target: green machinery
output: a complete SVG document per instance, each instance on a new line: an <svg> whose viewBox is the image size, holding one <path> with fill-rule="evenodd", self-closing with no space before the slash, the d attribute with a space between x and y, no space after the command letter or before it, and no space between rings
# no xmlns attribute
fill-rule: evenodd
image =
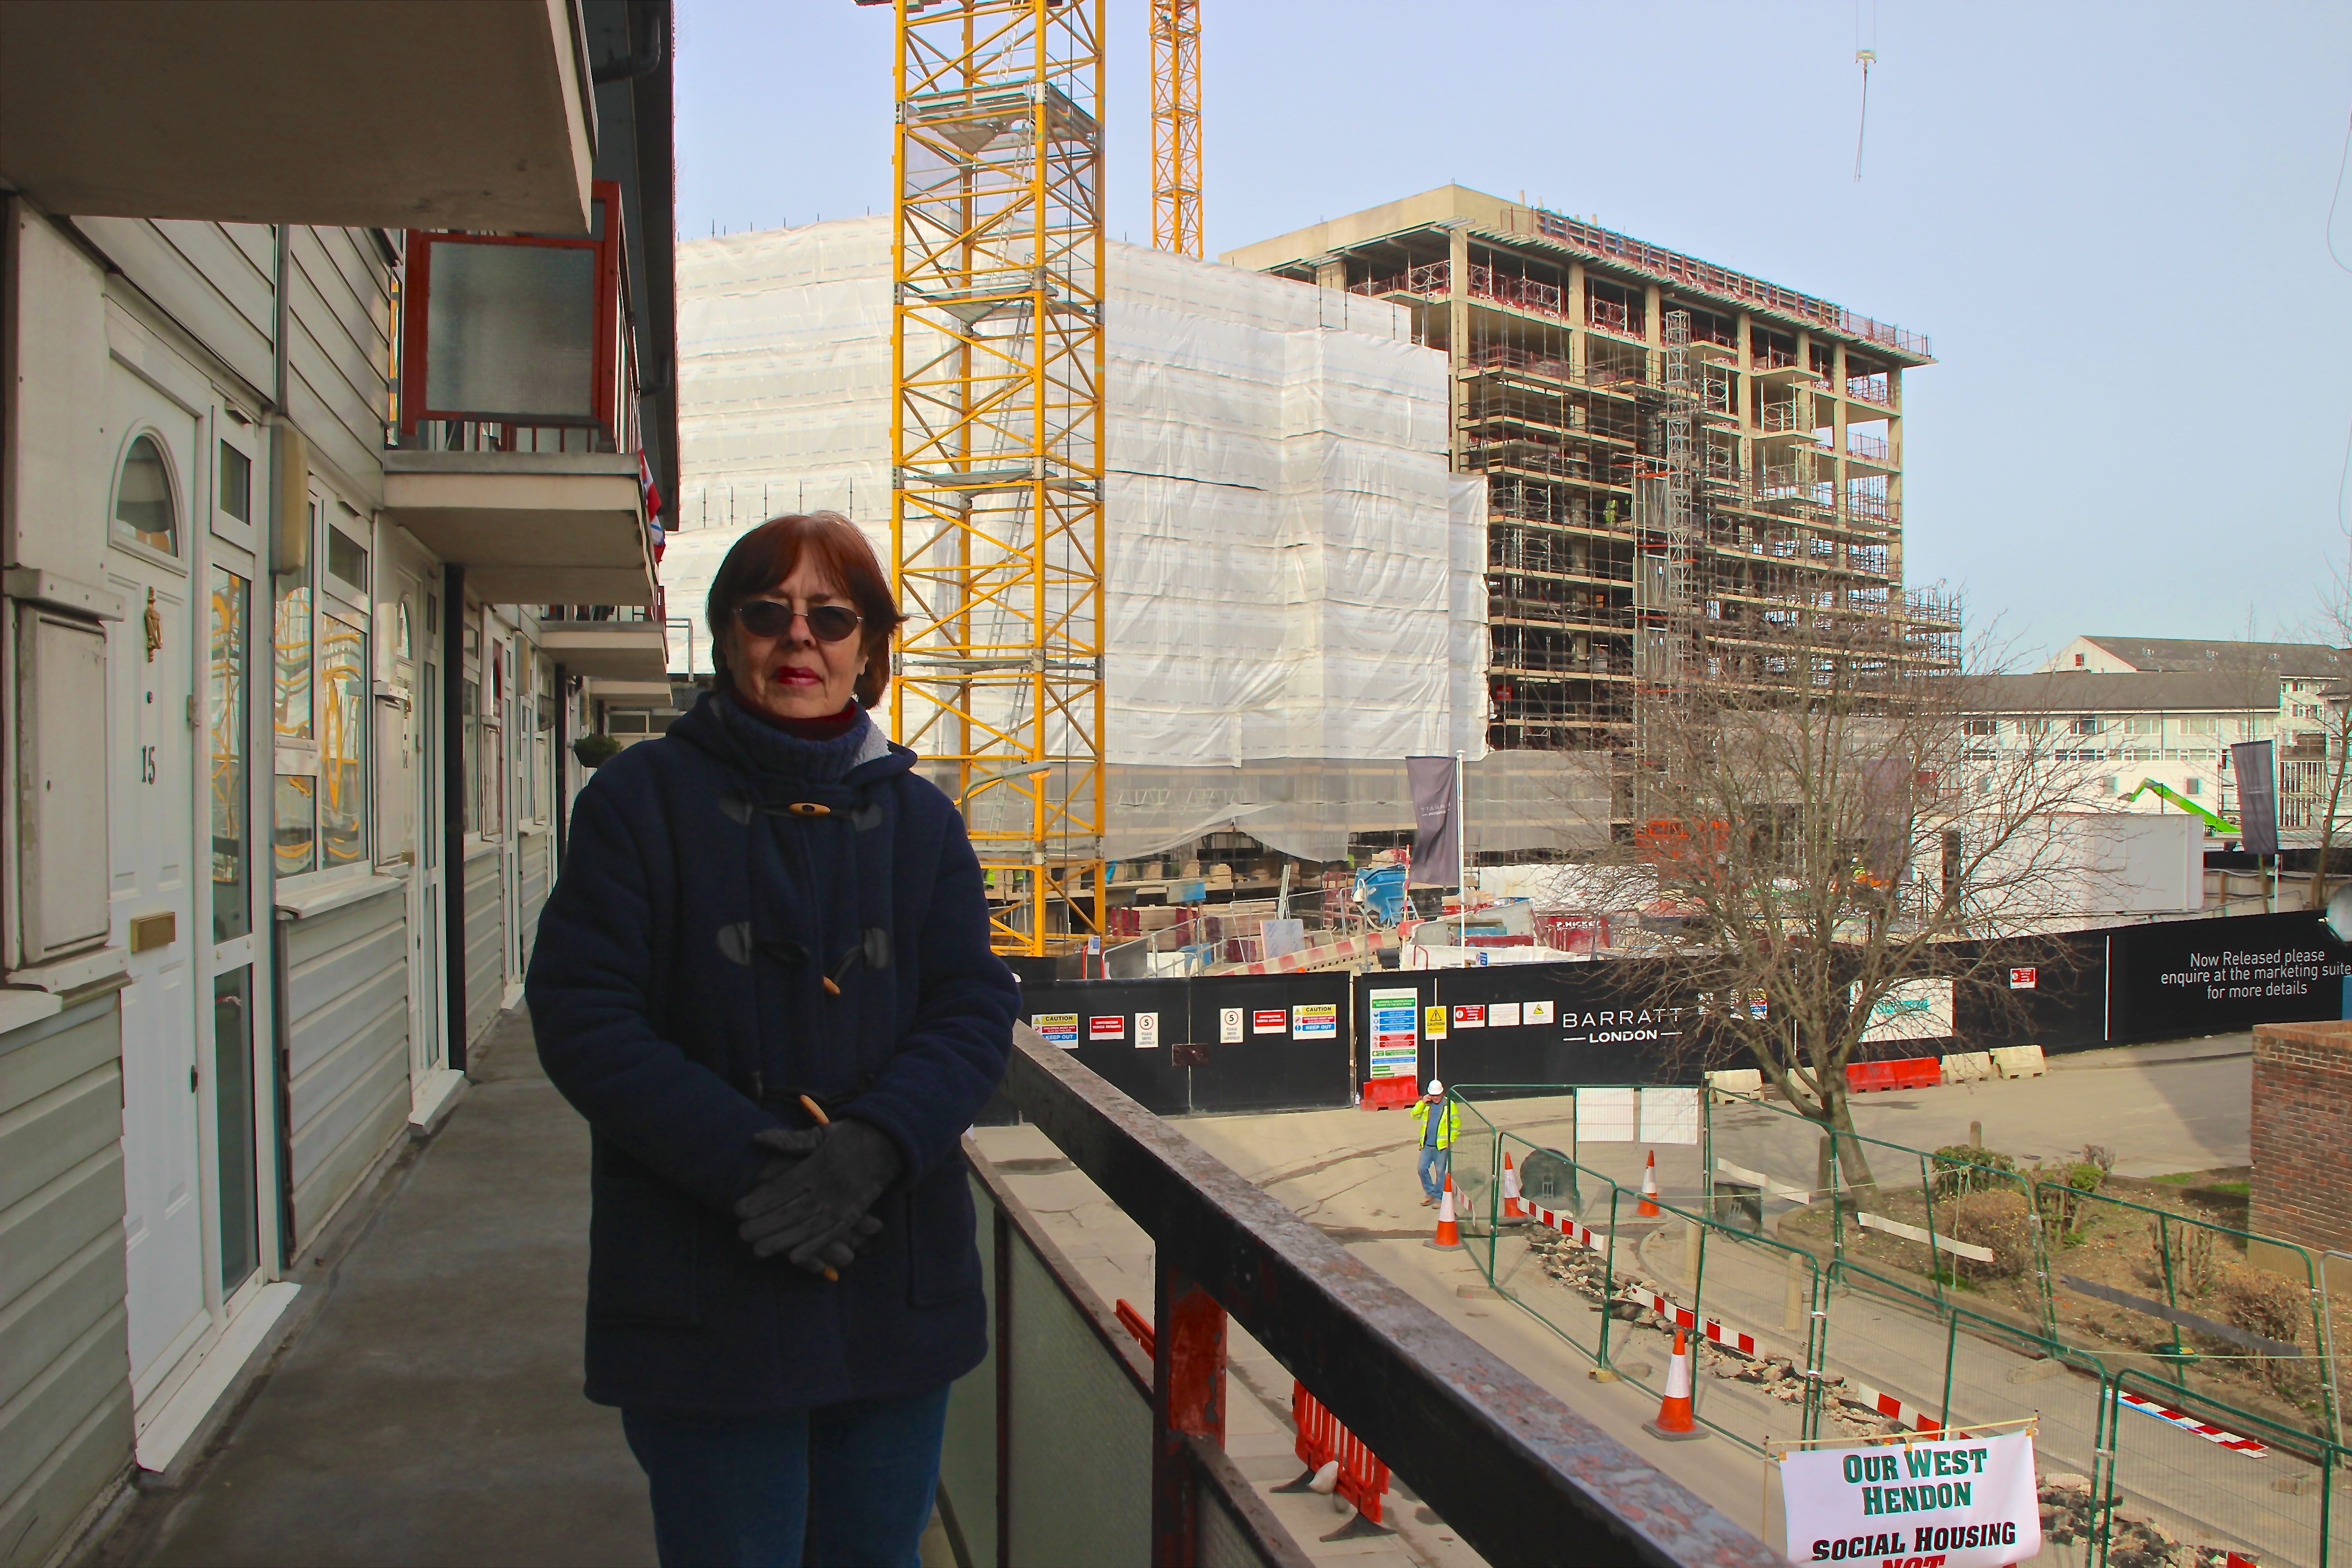
<svg viewBox="0 0 2352 1568"><path fill-rule="evenodd" d="M2123 798L2126 804L2144 792L2153 792L2160 798L2201 819L2216 830L2225 835L2237 836L2242 831L2238 826L2153 778L2144 778L2137 788Z"/></svg>

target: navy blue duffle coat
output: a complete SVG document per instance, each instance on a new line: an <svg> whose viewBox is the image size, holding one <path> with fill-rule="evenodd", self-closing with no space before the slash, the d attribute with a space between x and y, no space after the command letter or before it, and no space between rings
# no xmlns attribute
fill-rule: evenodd
<svg viewBox="0 0 2352 1568"><path fill-rule="evenodd" d="M939 789L913 773L914 753L882 741L866 720L835 741L803 741L763 724L725 697L708 694L662 738L634 745L601 768L574 801L566 859L541 916L526 988L541 1059L552 1082L591 1123L593 1156L585 1392L594 1402L688 1415L760 1415L929 1389L970 1371L983 1356L986 1327L962 1134L1003 1078L1018 997L1013 976L990 948L982 875L958 812ZM905 1171L872 1210L884 1226L836 1284L751 1254L731 1213L767 1160L751 1140L762 1128L810 1125L796 1099L803 1092L889 1135Z"/></svg>

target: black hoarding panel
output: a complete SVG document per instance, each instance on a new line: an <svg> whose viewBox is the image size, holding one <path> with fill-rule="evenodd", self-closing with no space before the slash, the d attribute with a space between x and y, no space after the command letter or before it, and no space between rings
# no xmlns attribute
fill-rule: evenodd
<svg viewBox="0 0 2352 1568"><path fill-rule="evenodd" d="M1945 1049L1969 1051L2035 1043L2052 1054L2100 1047L2107 1042L2108 961L2112 932L2102 931L1952 945L1961 963L1975 967L1973 976L1955 984L1955 1040L1942 1043Z"/></svg>
<svg viewBox="0 0 2352 1568"><path fill-rule="evenodd" d="M2110 1037L2118 1043L2189 1037L2246 1029L2258 1023L2336 1019L2345 1016L2347 952L2314 910L2270 915L2147 924L2114 930Z"/></svg>
<svg viewBox="0 0 2352 1568"><path fill-rule="evenodd" d="M1342 1107L1351 1104L1349 974L1335 973L1257 975L1205 975L1191 981L1189 1041L1202 1059L1191 1070L1192 1108L1201 1111Z"/></svg>
<svg viewBox="0 0 2352 1568"><path fill-rule="evenodd" d="M1544 965L1516 964L1418 972L1410 977L1426 983L1425 1006L1444 1008L1442 1037L1425 1016L1422 1054L1423 1075L1466 1085L1553 1087L1584 1083L1697 1083L1703 1068L1698 1036L1699 986L1686 976L1672 977L1659 965L1620 960Z"/></svg>
<svg viewBox="0 0 2352 1568"><path fill-rule="evenodd" d="M1084 1065L1157 1114L1174 1114L1187 1110L1185 1075L1172 1062L1171 1041L1183 1038L1189 984L1182 980L1028 982L1023 988L1024 1016L1052 1044L1069 1051Z"/></svg>
<svg viewBox="0 0 2352 1568"><path fill-rule="evenodd" d="M1349 1104L1348 975L1310 973L1030 984L1024 991L1024 1014L1041 1034L1156 1114L1341 1106Z"/></svg>

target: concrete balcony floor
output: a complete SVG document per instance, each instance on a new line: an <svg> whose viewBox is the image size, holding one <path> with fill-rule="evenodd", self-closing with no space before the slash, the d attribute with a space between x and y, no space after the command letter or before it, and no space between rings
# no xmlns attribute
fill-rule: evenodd
<svg viewBox="0 0 2352 1568"><path fill-rule="evenodd" d="M373 1188L358 1194L296 1276L304 1285L285 1339L249 1375L243 1401L196 1458L138 1493L113 1530L81 1560L88 1564L652 1564L656 1559L645 1481L622 1437L618 1412L587 1404L581 1393L588 1213L588 1129L540 1071L526 1014L507 1013L473 1053L471 1089L432 1142L405 1148Z"/></svg>

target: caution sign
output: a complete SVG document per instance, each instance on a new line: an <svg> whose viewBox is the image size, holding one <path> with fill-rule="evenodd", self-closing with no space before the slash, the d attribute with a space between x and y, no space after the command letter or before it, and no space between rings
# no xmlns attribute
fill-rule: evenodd
<svg viewBox="0 0 2352 1568"><path fill-rule="evenodd" d="M1791 1452L1779 1459L1790 1563L1916 1563L1942 1568L1997 1568L2030 1560L2040 1552L2042 1541L2031 1432L2016 1432L1983 1438L1915 1442L1898 1447Z"/></svg>
<svg viewBox="0 0 2352 1568"><path fill-rule="evenodd" d="M1073 1014L1040 1014L1033 1016L1032 1026L1047 1042L1066 1049L1076 1049L1078 1045L1078 1015Z"/></svg>
<svg viewBox="0 0 2352 1568"><path fill-rule="evenodd" d="M1293 1006L1291 1032L1295 1038L1337 1038L1339 1026L1339 1009L1336 1004L1300 1004Z"/></svg>

